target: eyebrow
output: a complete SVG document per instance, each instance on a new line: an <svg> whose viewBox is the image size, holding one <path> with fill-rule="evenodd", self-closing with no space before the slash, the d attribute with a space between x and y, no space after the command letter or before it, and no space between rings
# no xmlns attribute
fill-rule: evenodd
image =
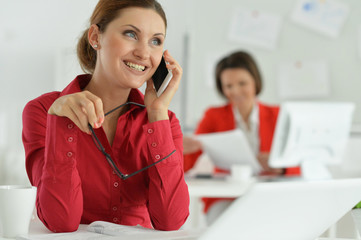
<svg viewBox="0 0 361 240"><path fill-rule="evenodd" d="M137 27L131 24L127 24L122 26L128 26L134 28L137 32L141 33L141 30ZM156 33L152 36L157 36L161 35L161 36L165 37L165 34L161 33Z"/></svg>

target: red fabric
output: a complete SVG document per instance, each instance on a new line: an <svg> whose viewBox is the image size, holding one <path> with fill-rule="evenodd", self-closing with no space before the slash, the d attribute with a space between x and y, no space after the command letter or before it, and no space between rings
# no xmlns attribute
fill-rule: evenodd
<svg viewBox="0 0 361 240"><path fill-rule="evenodd" d="M125 225L140 225L162 230L175 230L180 228L186 220L189 214L189 197L187 185L184 180L182 134L179 122L173 113L169 112L170 120L159 121L152 123L148 122L146 109L132 105L129 111L119 117L115 138L112 146L108 143L105 133L102 128L94 130L98 137L119 168L124 173L131 173L144 167L158 160L158 154L162 158L176 149L176 152L167 159L143 172L124 180L115 175L104 156L97 148L93 141L91 136L80 131L70 119L47 114L48 109L57 98L64 95L78 92L86 86L90 79L90 75L80 75L61 92L52 92L41 96L29 102L26 106L23 113L23 142L26 154L26 168L31 183L38 188L37 199L37 211L40 219L51 231L58 232L76 231L80 223L87 224L97 220L113 222ZM137 90L132 90L128 100L144 104L142 93Z"/></svg>
<svg viewBox="0 0 361 240"><path fill-rule="evenodd" d="M206 111L204 116L200 122L195 132L195 134L209 133L227 131L232 130L236 128L236 124L231 104L227 104L227 105L219 107L214 107L210 108ZM259 130L260 148L260 152L270 152L278 114L279 110L279 106L271 106L258 102L259 112ZM202 153L200 150L199 152L191 154L184 155L184 168L185 172L192 168L199 157ZM220 199L226 199L224 198L204 198L205 207L204 211L207 212L209 208L212 204ZM288 175L299 175L300 171L299 166L295 168L287 168L285 174ZM215 172L224 172L224 170L215 168Z"/></svg>

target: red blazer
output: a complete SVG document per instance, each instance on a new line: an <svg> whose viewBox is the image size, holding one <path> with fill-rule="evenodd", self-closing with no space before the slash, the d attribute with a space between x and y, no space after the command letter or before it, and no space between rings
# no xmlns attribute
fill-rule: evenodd
<svg viewBox="0 0 361 240"><path fill-rule="evenodd" d="M200 122L197 129L196 128L195 134L209 133L227 131L232 130L236 128L236 124L231 104L227 104L227 105L219 107L213 107L208 109L205 113L204 117ZM258 102L259 112L259 130L260 148L260 152L270 152L279 109L279 106L271 106ZM184 168L185 172L192 168L200 155L202 154L202 150L196 153L184 155ZM297 166L296 168L287 168L284 175L300 175L300 170ZM205 211L217 200L220 198L204 198L205 206ZM215 169L216 171L220 171L219 169Z"/></svg>

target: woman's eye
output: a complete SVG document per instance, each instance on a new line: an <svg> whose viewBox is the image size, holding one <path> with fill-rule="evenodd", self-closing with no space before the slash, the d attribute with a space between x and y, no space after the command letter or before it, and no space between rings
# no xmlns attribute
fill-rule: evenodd
<svg viewBox="0 0 361 240"><path fill-rule="evenodd" d="M160 43L162 43L160 39L156 38L151 40L151 44L154 45L158 46L162 44Z"/></svg>
<svg viewBox="0 0 361 240"><path fill-rule="evenodd" d="M136 39L134 38L136 38L136 34L134 32L130 31L126 31L124 34L129 37L132 38Z"/></svg>

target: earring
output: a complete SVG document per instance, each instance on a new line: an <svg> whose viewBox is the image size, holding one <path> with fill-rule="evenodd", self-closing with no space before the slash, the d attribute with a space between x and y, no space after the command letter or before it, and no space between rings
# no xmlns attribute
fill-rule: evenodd
<svg viewBox="0 0 361 240"><path fill-rule="evenodd" d="M96 48L99 46L96 44L94 44L93 47Z"/></svg>

